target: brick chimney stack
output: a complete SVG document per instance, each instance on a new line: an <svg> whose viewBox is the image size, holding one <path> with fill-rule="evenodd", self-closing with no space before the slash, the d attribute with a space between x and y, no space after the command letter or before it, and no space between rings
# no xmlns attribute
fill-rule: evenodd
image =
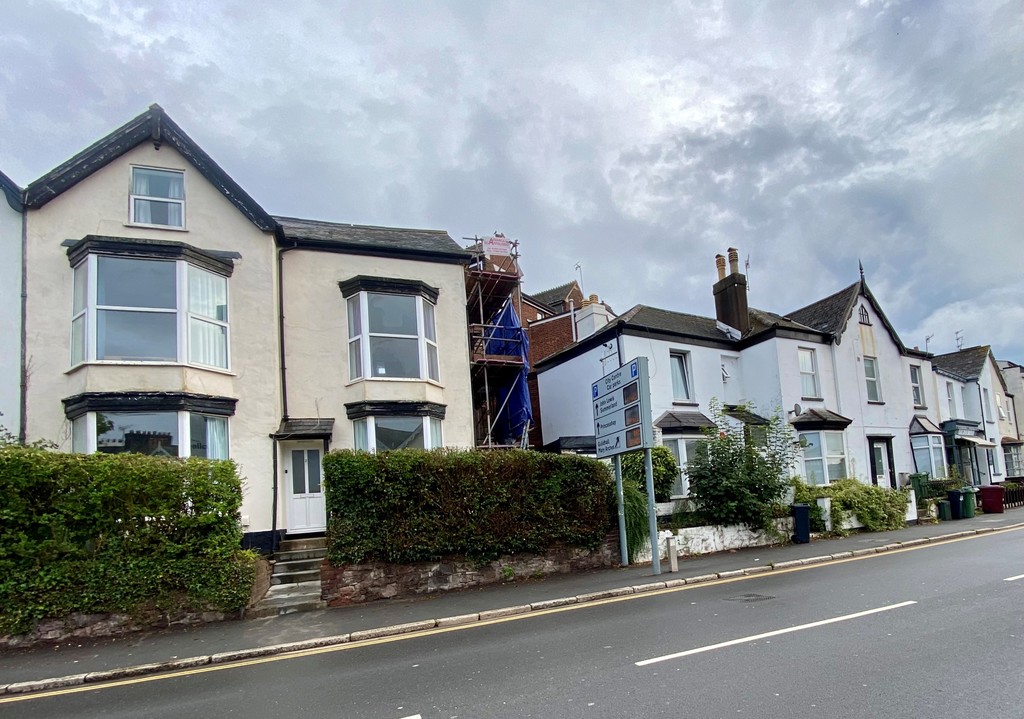
<svg viewBox="0 0 1024 719"><path fill-rule="evenodd" d="M750 325L747 298L747 285L745 275L739 272L738 252L736 248L729 248L728 253L730 272L729 276L725 276L725 258L721 255L716 255L716 263L719 279L713 286L717 320L739 331L741 335L745 335L750 329Z"/></svg>

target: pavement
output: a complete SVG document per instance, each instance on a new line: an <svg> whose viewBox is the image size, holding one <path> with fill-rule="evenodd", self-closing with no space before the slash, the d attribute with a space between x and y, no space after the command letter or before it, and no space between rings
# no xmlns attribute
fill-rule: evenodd
<svg viewBox="0 0 1024 719"><path fill-rule="evenodd" d="M809 543L745 549L680 559L678 573L670 573L668 560L662 562L662 575L654 576L651 564L563 575L410 599L392 600L263 618L231 621L133 634L115 638L75 641L0 652L0 695L17 694L246 659L480 621L617 596L839 560L1006 529L1024 529L1024 508L962 520L912 526L889 532L855 534L848 537L814 539Z"/></svg>

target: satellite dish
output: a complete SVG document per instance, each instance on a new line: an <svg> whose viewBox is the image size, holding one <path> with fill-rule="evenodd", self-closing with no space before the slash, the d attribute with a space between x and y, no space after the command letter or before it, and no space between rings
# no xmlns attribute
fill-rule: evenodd
<svg viewBox="0 0 1024 719"><path fill-rule="evenodd" d="M802 414L803 410L800 404L796 403L793 407L793 413L798 416Z"/></svg>

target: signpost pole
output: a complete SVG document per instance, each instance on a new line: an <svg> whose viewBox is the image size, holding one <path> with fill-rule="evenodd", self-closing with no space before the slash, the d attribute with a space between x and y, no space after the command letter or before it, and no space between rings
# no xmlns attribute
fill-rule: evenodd
<svg viewBox="0 0 1024 719"><path fill-rule="evenodd" d="M624 567L629 566L625 519L621 463L621 455L615 455L613 459L613 464L616 490L619 538L620 554L620 564Z"/></svg>
<svg viewBox="0 0 1024 719"><path fill-rule="evenodd" d="M648 512L653 575L661 575L660 556L660 548L658 538L654 490L652 452L651 448L644 448L644 455Z"/></svg>

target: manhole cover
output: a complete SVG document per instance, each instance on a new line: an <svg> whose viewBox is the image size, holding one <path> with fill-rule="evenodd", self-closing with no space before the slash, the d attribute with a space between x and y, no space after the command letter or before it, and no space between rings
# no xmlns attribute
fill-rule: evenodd
<svg viewBox="0 0 1024 719"><path fill-rule="evenodd" d="M764 601L774 599L775 597L767 595L749 593L733 597L728 598L724 601L731 601L748 603Z"/></svg>

